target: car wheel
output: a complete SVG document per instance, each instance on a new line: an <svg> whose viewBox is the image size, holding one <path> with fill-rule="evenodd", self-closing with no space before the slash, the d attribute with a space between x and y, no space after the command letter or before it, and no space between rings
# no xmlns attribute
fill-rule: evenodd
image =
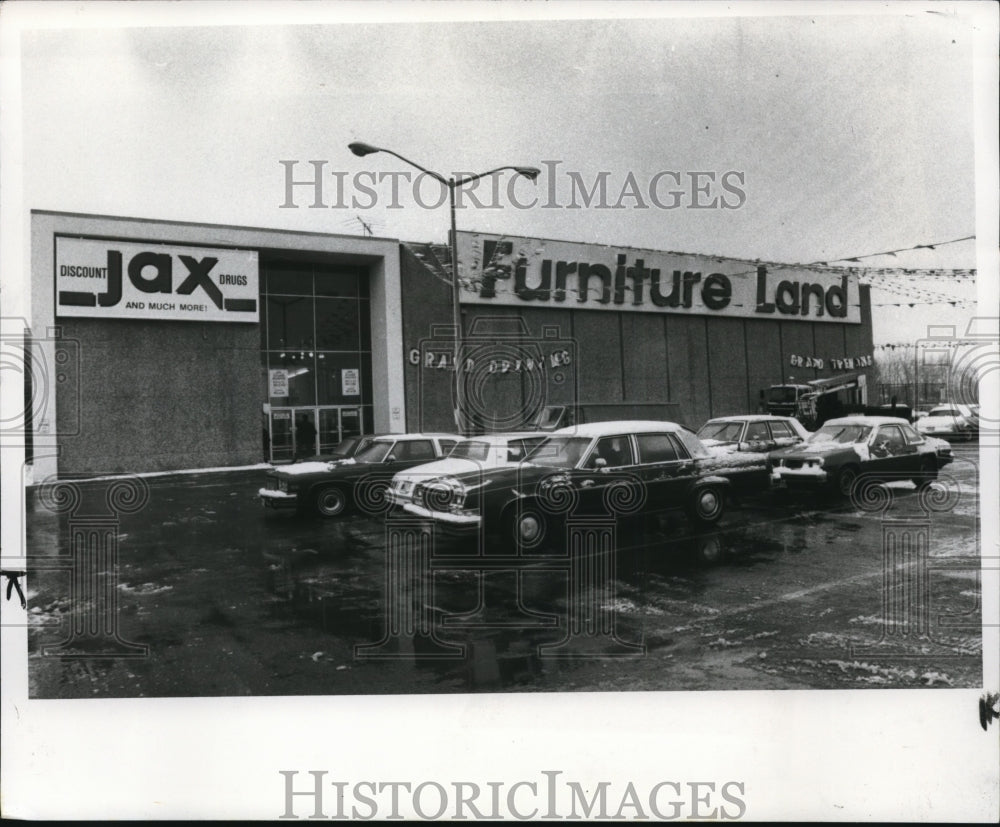
<svg viewBox="0 0 1000 827"><path fill-rule="evenodd" d="M834 482L835 490L840 496L849 498L853 492L859 476L859 469L855 466L845 466L838 471L835 477Z"/></svg>
<svg viewBox="0 0 1000 827"><path fill-rule="evenodd" d="M936 462L930 457L925 457L921 462L918 474L912 478L913 483L918 487L931 483L937 478L937 469Z"/></svg>
<svg viewBox="0 0 1000 827"><path fill-rule="evenodd" d="M534 548L544 543L549 534L548 518L539 508L532 506L519 507L515 505L509 509L504 520L505 536L513 540L517 548Z"/></svg>
<svg viewBox="0 0 1000 827"><path fill-rule="evenodd" d="M317 490L314 500L316 512L322 517L327 518L340 517L347 509L347 499L343 490L335 486L324 486Z"/></svg>
<svg viewBox="0 0 1000 827"><path fill-rule="evenodd" d="M695 522L703 525L714 524L722 517L725 507L725 493L721 487L714 485L707 485L699 488L695 491L689 509L689 516Z"/></svg>

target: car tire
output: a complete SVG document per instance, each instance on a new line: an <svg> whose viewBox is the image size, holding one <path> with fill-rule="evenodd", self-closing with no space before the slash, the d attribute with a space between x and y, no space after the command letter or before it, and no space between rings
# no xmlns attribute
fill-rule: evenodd
<svg viewBox="0 0 1000 827"><path fill-rule="evenodd" d="M698 488L694 491L688 510L688 516L695 523L701 525L711 525L717 523L721 518L725 509L725 491L718 485L706 485Z"/></svg>
<svg viewBox="0 0 1000 827"><path fill-rule="evenodd" d="M851 497L860 475L860 470L857 466L851 465L840 468L834 478L834 492L842 497L847 498Z"/></svg>
<svg viewBox="0 0 1000 827"><path fill-rule="evenodd" d="M533 505L527 505L519 506L515 504L507 510L502 521L504 538L513 541L517 549L526 549L535 548L543 544L550 535L549 517L538 507Z"/></svg>
<svg viewBox="0 0 1000 827"><path fill-rule="evenodd" d="M935 480L937 476L937 465L934 459L930 457L925 457L921 462L918 474L912 478L913 483L919 488L923 485L927 485Z"/></svg>
<svg viewBox="0 0 1000 827"><path fill-rule="evenodd" d="M323 518L334 518L342 516L347 510L348 501L344 490L338 486L321 486L315 493L313 500L316 513Z"/></svg>

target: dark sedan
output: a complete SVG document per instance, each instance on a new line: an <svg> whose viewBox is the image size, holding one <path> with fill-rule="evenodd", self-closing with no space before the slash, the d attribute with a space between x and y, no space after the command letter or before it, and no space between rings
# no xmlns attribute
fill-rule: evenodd
<svg viewBox="0 0 1000 827"><path fill-rule="evenodd" d="M391 434L368 439L353 456L343 460L303 462L276 468L267 473L265 485L258 493L263 505L273 508L297 508L301 511L312 511L322 517L338 517L353 509L380 512L387 502L386 493L394 473L444 457L461 438L450 434Z"/></svg>
<svg viewBox="0 0 1000 827"><path fill-rule="evenodd" d="M697 524L713 524L722 517L730 480L709 470L717 464L693 433L672 422L626 421L585 424L556 431L517 465L456 474L417 485L406 511L426 518L453 532L496 534L522 548L536 547L560 534L568 517L614 519L624 515L682 509Z"/></svg>

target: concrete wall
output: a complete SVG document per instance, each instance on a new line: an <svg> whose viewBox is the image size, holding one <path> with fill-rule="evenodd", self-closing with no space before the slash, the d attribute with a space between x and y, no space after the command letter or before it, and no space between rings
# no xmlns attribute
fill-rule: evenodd
<svg viewBox="0 0 1000 827"><path fill-rule="evenodd" d="M94 474L253 464L261 460L259 373L259 332L256 325L160 321L154 323L123 320L67 319L62 324L64 337L81 342L78 387L65 386L58 395L59 422L77 413L67 407L79 404L81 433L61 438L60 471Z"/></svg>

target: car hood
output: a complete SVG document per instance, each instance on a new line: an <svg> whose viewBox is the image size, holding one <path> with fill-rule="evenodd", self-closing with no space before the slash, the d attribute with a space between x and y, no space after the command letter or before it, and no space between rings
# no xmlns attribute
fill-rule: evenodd
<svg viewBox="0 0 1000 827"><path fill-rule="evenodd" d="M397 479L420 480L445 476L459 476L465 474L478 472L488 467L487 463L470 459L446 457L442 459L413 467L397 473Z"/></svg>
<svg viewBox="0 0 1000 827"><path fill-rule="evenodd" d="M285 476L303 476L317 474L326 474L338 468L359 464L352 458L333 461L315 461L296 463L290 465L274 467L269 473Z"/></svg>
<svg viewBox="0 0 1000 827"><path fill-rule="evenodd" d="M829 441L811 443L802 443L798 445L772 451L770 456L778 458L804 458L848 452L854 452L855 443L841 443Z"/></svg>
<svg viewBox="0 0 1000 827"><path fill-rule="evenodd" d="M572 469L523 462L516 464L508 464L492 468L486 467L472 469L460 474L448 474L468 486L487 484L494 486L509 486L513 487L533 485L542 479L554 475L570 473Z"/></svg>

